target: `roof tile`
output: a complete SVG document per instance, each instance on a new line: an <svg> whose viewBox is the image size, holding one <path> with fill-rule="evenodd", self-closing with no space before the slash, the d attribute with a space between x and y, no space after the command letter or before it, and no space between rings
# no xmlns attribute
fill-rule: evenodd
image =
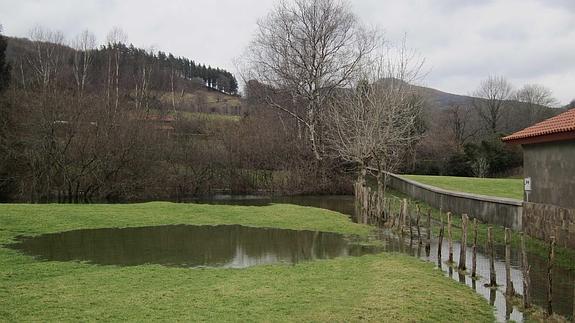
<svg viewBox="0 0 575 323"><path fill-rule="evenodd" d="M552 134L566 132L575 131L575 109L572 109L553 117L526 128L501 139L504 141L508 141L520 139L529 138Z"/></svg>

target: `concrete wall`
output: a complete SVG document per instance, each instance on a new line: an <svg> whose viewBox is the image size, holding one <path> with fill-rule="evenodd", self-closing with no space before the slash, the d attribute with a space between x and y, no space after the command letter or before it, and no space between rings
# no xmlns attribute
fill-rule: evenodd
<svg viewBox="0 0 575 323"><path fill-rule="evenodd" d="M529 196L529 202L556 205L562 207L575 209L575 140L567 141L525 145L523 146L524 154L524 171L525 177L531 177L532 181L532 191Z"/></svg>
<svg viewBox="0 0 575 323"><path fill-rule="evenodd" d="M459 214L467 213L471 218L477 218L483 222L504 226L516 231L522 230L522 201L512 199L491 197L445 190L439 188L418 183L392 174L387 175L388 186L398 191L425 202L436 208L441 208L445 211L450 211Z"/></svg>
<svg viewBox="0 0 575 323"><path fill-rule="evenodd" d="M530 236L547 241L553 235L556 239L557 245L575 249L575 209L567 209L551 205L531 203L525 202L523 209L523 223L524 231Z"/></svg>

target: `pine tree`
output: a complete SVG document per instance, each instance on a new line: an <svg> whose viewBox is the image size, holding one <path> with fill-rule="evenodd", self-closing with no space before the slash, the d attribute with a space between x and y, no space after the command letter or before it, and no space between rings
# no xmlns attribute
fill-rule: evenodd
<svg viewBox="0 0 575 323"><path fill-rule="evenodd" d="M10 65L6 61L6 56L5 54L7 46L7 40L1 33L2 29L0 24L0 92L7 88L9 83L10 77Z"/></svg>

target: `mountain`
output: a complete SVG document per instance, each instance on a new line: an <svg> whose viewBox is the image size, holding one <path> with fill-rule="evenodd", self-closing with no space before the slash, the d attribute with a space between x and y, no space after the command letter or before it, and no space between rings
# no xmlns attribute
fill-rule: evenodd
<svg viewBox="0 0 575 323"><path fill-rule="evenodd" d="M421 86L413 86L419 94L423 97L425 104L426 119L429 123L433 119L437 127L444 127L447 119L447 123L455 116L466 119L457 122L465 122L467 128L482 129L485 127L485 120L482 120L476 108L476 105L486 108L486 99L469 96L453 94L432 88ZM554 116L564 111L566 107L558 108L552 108L544 106L522 102L510 99L505 101L503 108L500 112L500 117L498 121L498 128L503 133L511 133L522 129L533 124Z"/></svg>
<svg viewBox="0 0 575 323"><path fill-rule="evenodd" d="M469 96L459 95L446 92L442 91L432 88L420 86L414 86L417 90L423 97L427 103L431 106L439 108L446 108L452 105L469 105L474 98Z"/></svg>

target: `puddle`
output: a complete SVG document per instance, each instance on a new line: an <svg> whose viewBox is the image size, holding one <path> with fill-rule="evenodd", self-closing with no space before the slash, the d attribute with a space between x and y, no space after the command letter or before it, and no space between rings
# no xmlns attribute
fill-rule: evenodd
<svg viewBox="0 0 575 323"><path fill-rule="evenodd" d="M359 245L343 235L323 232L287 230L271 228L258 228L235 225L201 226L185 225L169 225L163 226L124 228L87 229L40 235L35 237L18 237L17 242L7 246L42 260L57 261L84 261L95 264L129 266L148 264L182 267L209 267L244 268L257 265L279 263L291 264L318 259L328 259L345 256L359 256L380 251L380 248Z"/></svg>

